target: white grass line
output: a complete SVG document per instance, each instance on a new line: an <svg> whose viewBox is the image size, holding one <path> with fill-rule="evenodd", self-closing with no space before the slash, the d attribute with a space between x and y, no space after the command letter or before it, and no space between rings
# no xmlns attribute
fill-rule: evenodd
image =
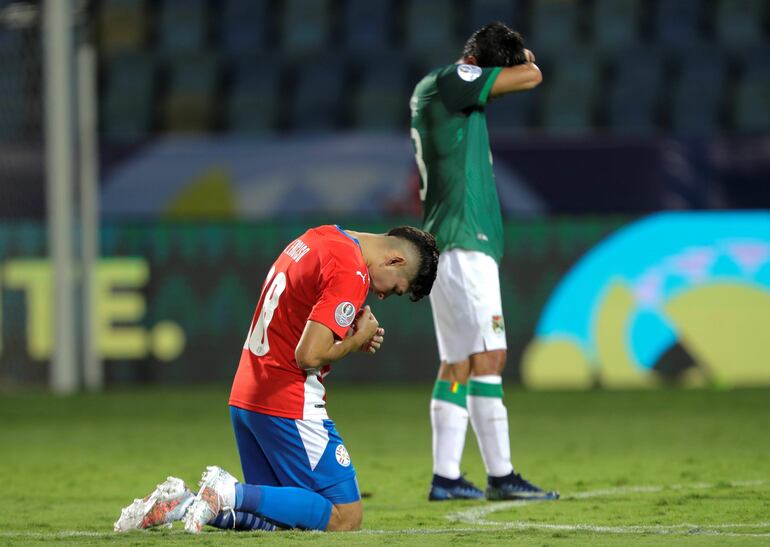
<svg viewBox="0 0 770 547"><path fill-rule="evenodd" d="M731 528L770 528L770 521L752 524L739 524L733 523L717 525L684 524L647 526L643 525L619 526L604 526L589 524L559 524L524 522L502 522L486 520L487 515L500 511L533 503L532 501L512 500L513 501L488 503L446 515L450 521L484 527L489 530L498 528L524 530L583 531L601 533L626 534L641 533L666 534L699 534L762 537L770 537L770 532L749 532L736 534L722 531ZM754 480L750 481L735 481L724 483L699 483L666 485L646 485L611 488L568 494L561 498L565 500L615 496L628 494L651 493L673 490L711 489L725 484L732 487L745 487L765 485L768 481Z"/></svg>
<svg viewBox="0 0 770 547"><path fill-rule="evenodd" d="M573 493L562 496L562 500L595 498L641 493L654 493L669 490L711 489L725 484L734 487L747 487L764 485L769 481L753 480L751 481L735 481L724 483L705 483L677 484L664 486L660 485L647 485L620 487ZM523 500L508 501L487 503L458 512L450 513L447 517L450 521L478 525L495 525L500 523L485 520L486 516L492 513L519 506L527 505L535 502Z"/></svg>
<svg viewBox="0 0 770 547"><path fill-rule="evenodd" d="M439 528L415 528L391 530L364 530L346 533L357 535L388 535L393 534L416 535L437 535L459 533L488 532L511 530L536 530L582 532L621 534L636 534L640 533L662 535L717 535L727 537L770 537L770 532L735 532L723 531L711 525L704 527L695 525L649 526L615 526L611 527L586 524L567 525L520 522L511 522L509 523L488 523L493 525L485 528L471 527ZM738 524L718 525L733 528L739 527L756 528L770 525L770 523L759 523L755 524Z"/></svg>
<svg viewBox="0 0 770 547"><path fill-rule="evenodd" d="M80 531L70 530L72 531L44 532L16 531L0 531L0 538L13 538L36 539L46 540L47 539L62 539L76 537L88 537L92 538L101 537L116 537L118 533L112 532L96 532Z"/></svg>
<svg viewBox="0 0 770 547"><path fill-rule="evenodd" d="M669 525L641 525L619 526L605 526L589 524L557 524L522 522L512 522L510 523L498 523L508 528L523 530L573 531L581 531L618 534L700 534L723 534L722 530L733 528L765 528L770 526L770 522L738 524L739 523L701 525L685 523ZM770 532L757 532L762 535L770 537ZM747 535L751 532L744 534L740 533L735 535Z"/></svg>
<svg viewBox="0 0 770 547"><path fill-rule="evenodd" d="M615 526L611 527L586 524L566 525L519 522L510 523L489 523L494 525L485 528L473 527L415 528L386 530L382 529L363 530L356 532L335 533L334 536L343 535L385 536L390 535L443 535L459 533L489 532L511 530L538 530L622 534L636 534L641 533L661 535L716 535L722 537L753 537L770 538L770 532L745 532L741 533L722 531L722 529L739 528L756 528L770 526L770 522L751 524L728 524L701 526L686 524L666 526ZM14 532L0 532L0 538L9 539L26 539L45 540L62 539L78 537L113 539L123 535L113 532L90 532L73 530L47 533L22 531ZM253 534L261 536L268 532L256 532ZM138 534L147 533L137 531L130 534ZM185 534L179 529L179 535Z"/></svg>
<svg viewBox="0 0 770 547"><path fill-rule="evenodd" d="M500 523L485 520L486 516L492 513L520 506L528 505L534 503L539 503L539 501L516 500L508 501L487 503L447 515L447 518L451 521L479 525L496 525ZM649 493L660 492L666 488L662 486L629 486L603 489L564 495L561 499L565 500L574 499L582 499L598 497L604 497L628 494L643 493Z"/></svg>
<svg viewBox="0 0 770 547"><path fill-rule="evenodd" d="M661 535L717 535L721 537L755 537L770 538L770 532L751 532L739 533L722 531L713 525L706 527L698 527L694 525L678 525L654 527L637 526L621 527L617 526L611 527L595 526L586 524L570 525L544 524L521 522L499 523L486 528L472 527L414 528L386 530L380 529L335 533L334 536L345 535L381 536L394 535L443 535L459 533L489 532L511 530L536 530L628 534L643 533ZM46 533L22 531L12 532L0 532L0 538L12 539L54 540L79 537L113 539L125 535L112 532L89 532L72 530ZM749 528L766 526L770 523L758 523L756 524L729 524L717 525L721 528ZM269 532L255 532L254 535L263 536ZM137 531L128 533L132 535L146 533ZM179 529L179 535L185 534Z"/></svg>
<svg viewBox="0 0 770 547"><path fill-rule="evenodd" d="M700 483L663 485L633 486L612 488L590 491L573 493L563 496L562 499L581 499L617 495L621 495L629 493L649 493L667 490L712 489L724 485L732 487L741 487L762 486L769 482L765 480L753 480L749 481L734 481L715 483Z"/></svg>

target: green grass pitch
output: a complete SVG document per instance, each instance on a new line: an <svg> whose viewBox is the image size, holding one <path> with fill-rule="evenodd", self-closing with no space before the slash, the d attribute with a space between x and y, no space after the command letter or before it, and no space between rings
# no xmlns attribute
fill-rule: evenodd
<svg viewBox="0 0 770 547"><path fill-rule="evenodd" d="M252 542L283 544L486 544L495 542L522 545L769 545L770 535L770 390L535 393L509 389L505 396L509 411L514 463L525 476L541 486L561 490L563 500L543 503L426 502L431 466L428 402L431 386L372 386L336 385L329 381L329 407L357 468L361 490L366 493L363 531L350 534L326 534L302 532L240 533L209 530L197 537L186 536L178 523L173 529L114 534L111 527L122 506L145 494L171 473L194 484L207 464L219 464L240 477L240 467L229 424L226 386L193 390L141 390L58 398L39 393L0 394L0 544L23 545L44 543L150 545L226 545ZM472 481L483 483L485 473L470 428L463 467Z"/></svg>

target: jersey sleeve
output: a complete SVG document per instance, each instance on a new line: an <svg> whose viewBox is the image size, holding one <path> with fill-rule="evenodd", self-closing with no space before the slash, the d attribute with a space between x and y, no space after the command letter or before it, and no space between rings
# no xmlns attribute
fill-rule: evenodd
<svg viewBox="0 0 770 547"><path fill-rule="evenodd" d="M437 79L437 85L442 102L450 112L456 112L470 108L484 106L487 101L492 87L502 67L490 67L484 68L473 65L463 64L449 66L441 72Z"/></svg>
<svg viewBox="0 0 770 547"><path fill-rule="evenodd" d="M332 260L323 267L321 272L322 280L320 296L312 309L308 319L323 324L332 331L337 338L341 339L345 337L357 314L366 296L368 285L362 283L362 278L357 274L355 264L336 260Z"/></svg>

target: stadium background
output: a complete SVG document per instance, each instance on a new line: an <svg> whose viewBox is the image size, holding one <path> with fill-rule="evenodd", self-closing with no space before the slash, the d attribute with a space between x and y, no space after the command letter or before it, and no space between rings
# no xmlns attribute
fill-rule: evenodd
<svg viewBox="0 0 770 547"><path fill-rule="evenodd" d="M238 475L239 464L226 407L228 386L264 274L279 249L308 226L331 222L366 231L419 221L416 172L408 136L408 94L427 67L454 61L468 32L489 19L502 19L523 31L545 75L535 92L504 98L488 107L495 171L505 216L506 246L501 277L509 347L505 394L515 466L530 480L561 492L562 501L547 504L429 503L425 500L431 469L429 400L437 357L428 303L373 302L389 336L380 354L340 363L328 380L330 409L353 457L365 499L364 530L353 535L288 532L269 536L213 531L198 540L219 546L263 539L273 544L431 544L612 545L766 545L770 532L768 405L770 338L770 8L766 0L44 0L34 2L0 0L0 485L0 544L35 545L57 539L74 544L188 545L191 540L179 528L121 535L111 532L120 509L171 472L193 485L204 465L219 464ZM473 435L469 435L462 467L480 485L486 474ZM72 253L72 278L60 266L66 250ZM98 232L99 260L94 266L92 236ZM58 229L68 214L73 226Z"/></svg>
<svg viewBox="0 0 770 547"><path fill-rule="evenodd" d="M336 223L356 229L381 230L399 223L419 223L416 174L408 138L408 97L413 84L431 67L456 60L466 35L485 21L501 19L522 30L543 71L545 83L537 90L491 104L488 115L496 170L506 222L506 255L501 269L510 355L507 376L532 387L642 386L657 383L748 385L770 383L765 361L770 294L770 238L766 210L770 205L770 8L762 0L517 0L381 0L366 2L331 0L103 0L75 3L75 42L95 45L97 55L100 237L99 296L95 307L107 385L228 381L264 274L280 247L310 224ZM0 34L0 217L1 311L0 378L4 386L45 385L57 326L51 325L53 278L46 221L42 27L36 3L3 0ZM335 376L353 380L430 381L437 359L428 303L387 302L376 306L390 338L380 357L388 366L369 366L362 362L336 367ZM605 277L592 299L557 309L585 260L645 221L661 226L622 247L593 274ZM730 321L715 335L694 320L720 313L753 321ZM667 222L678 222L676 243L657 253L654 249ZM647 261L628 271L624 264L641 253ZM559 313L567 324L582 322L582 333L559 325ZM678 297L684 316L664 307ZM621 280L628 291L615 295L612 281Z"/></svg>

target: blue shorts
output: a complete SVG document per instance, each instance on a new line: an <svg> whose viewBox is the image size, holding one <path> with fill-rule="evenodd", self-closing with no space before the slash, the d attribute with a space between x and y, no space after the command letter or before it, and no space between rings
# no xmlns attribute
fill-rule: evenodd
<svg viewBox="0 0 770 547"><path fill-rule="evenodd" d="M249 484L273 486L294 486L317 492L334 504L352 503L361 499L353 465L332 420L298 420L267 415L231 406L230 411L245 482Z"/></svg>

